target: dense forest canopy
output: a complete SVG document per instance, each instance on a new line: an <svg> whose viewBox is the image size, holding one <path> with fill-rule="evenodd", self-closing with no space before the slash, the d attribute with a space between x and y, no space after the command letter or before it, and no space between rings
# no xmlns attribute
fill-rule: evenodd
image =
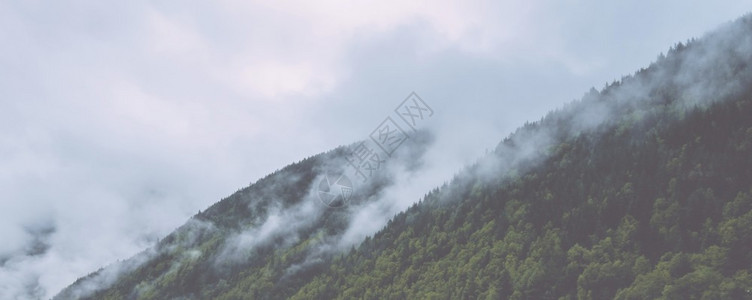
<svg viewBox="0 0 752 300"><path fill-rule="evenodd" d="M281 169L208 208L151 249L80 279L55 298L124 299L353 299L612 299L752 299L752 67L752 16L748 15L699 39L675 45L650 66L598 90L593 89L578 100L518 129L478 162L462 170L448 183L429 192L409 209L394 216L384 228L358 245L343 249L339 241L353 219L353 209L316 209L306 200L317 177L332 164L341 163L343 147L312 157ZM375 200L390 178L378 178L355 195L364 203ZM264 228L280 215L304 221L284 225L288 230L270 233Z"/></svg>

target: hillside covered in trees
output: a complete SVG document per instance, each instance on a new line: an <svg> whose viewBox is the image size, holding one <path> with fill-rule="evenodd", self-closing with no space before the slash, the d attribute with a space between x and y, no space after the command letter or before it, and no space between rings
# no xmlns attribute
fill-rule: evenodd
<svg viewBox="0 0 752 300"><path fill-rule="evenodd" d="M201 212L159 244L133 258L112 265L83 278L61 292L55 299L602 299L752 299L752 67L752 16L748 15L697 40L677 44L648 67L598 90L592 89L583 98L526 125L502 141L495 150L463 170L444 185L433 190L404 212L395 215L383 229L355 246L341 247L343 234L354 220L356 209L378 199L381 190L390 184L388 176L376 179L352 196L360 201L345 209L322 209L311 202L310 191L322 172L341 160L343 148L308 158L270 175ZM283 222L284 231L269 231L266 227Z"/></svg>

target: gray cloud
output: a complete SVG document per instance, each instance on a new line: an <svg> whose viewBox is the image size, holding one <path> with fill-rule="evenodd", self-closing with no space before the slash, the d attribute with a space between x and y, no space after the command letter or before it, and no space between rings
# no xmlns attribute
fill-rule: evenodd
<svg viewBox="0 0 752 300"><path fill-rule="evenodd" d="M686 111L725 99L748 89L750 76L738 72L751 72L743 65L752 59L752 38L748 38L740 30L742 25L736 24L703 37L701 43L692 43L688 46L677 46L670 51L682 53L661 59L646 71L625 77L620 83L612 85L600 92L592 90L579 101L569 104L555 114L548 115L535 125L521 129L497 146L494 154L486 155L466 170L478 176L472 178L493 183L507 176L514 176L542 161L565 138L571 138L583 133L590 133L601 125L614 126L640 118L665 104L658 93L670 90L681 91L672 96L671 108L681 115ZM446 145L433 145L433 138L427 138L428 143L406 144L404 151L415 154L393 160L382 171L384 177L389 178L388 184L384 185L366 202L354 205L348 209L349 222L343 233L329 238L313 246L313 250L302 263L292 265L286 272L286 277L323 261L321 257L357 246L367 236L372 235L384 226L391 217L421 199L421 195L451 177L442 166L447 156L437 153L443 151ZM292 208L292 214L296 216L287 222L281 222L291 211L273 212L261 228L261 235L256 228L250 232L249 237L256 238L268 236L263 232L274 226L283 235L295 235L300 227L294 225L302 223L313 224L309 219L318 219L322 214L297 214L298 208ZM240 249L248 249L247 245L240 245ZM419 164L408 164L415 159ZM445 194L453 192L444 190Z"/></svg>
<svg viewBox="0 0 752 300"><path fill-rule="evenodd" d="M379 226L381 219L401 209L484 153L515 127L581 95L583 91L638 69L676 41L696 36L751 9L751 5L738 2L692 3L672 1L655 4L604 4L593 1L477 3L461 7L451 4L382 5L349 9L342 14L334 4L256 3L221 1L211 5L179 5L173 1L156 4L140 1L124 3L85 2L69 3L0 2L0 126L0 238L0 298L47 298L80 276L145 249L202 209L246 183L290 162L365 137L408 92L415 90L437 110L428 127L436 133L435 147L424 155L429 173L397 178L393 192L405 195L406 202L394 200L378 210L363 210L374 222L348 234L352 241Z"/></svg>

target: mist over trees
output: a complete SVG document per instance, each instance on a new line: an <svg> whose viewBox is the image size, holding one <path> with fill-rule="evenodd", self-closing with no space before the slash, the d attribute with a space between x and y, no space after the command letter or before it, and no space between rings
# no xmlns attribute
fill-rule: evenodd
<svg viewBox="0 0 752 300"><path fill-rule="evenodd" d="M598 90L592 89L583 98L526 125L502 141L495 150L463 170L444 185L430 191L407 210L394 215L385 227L357 245L342 244L343 233L358 224L357 211L386 200L384 191L392 185L388 173L357 192L362 205L332 210L313 202L311 192L322 172L341 162L342 148L299 161L274 173L208 208L141 256L96 272L65 289L56 299L84 298L97 299L280 299L458 299L752 299L752 91L752 16L748 15L697 40L677 44L648 67Z"/></svg>

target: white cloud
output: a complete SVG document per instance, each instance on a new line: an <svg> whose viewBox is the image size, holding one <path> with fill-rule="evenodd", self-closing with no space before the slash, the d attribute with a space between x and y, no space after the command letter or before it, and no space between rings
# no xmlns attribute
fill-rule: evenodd
<svg viewBox="0 0 752 300"><path fill-rule="evenodd" d="M415 90L436 109L437 144L446 146L446 165L436 167L448 173L492 147L514 127L580 95L589 88L641 68L673 42L695 36L752 8L750 4L730 1L723 3L608 4L592 1L475 1L471 2L433 1L326 1L221 1L212 3L75 1L71 2L0 1L0 208L0 298L13 298L28 291L45 298L86 273L135 253L184 222L189 216L254 179L301 158L365 137L409 92ZM24 253L35 237L27 228L52 223L55 232L38 237L50 245L46 252L35 256Z"/></svg>

